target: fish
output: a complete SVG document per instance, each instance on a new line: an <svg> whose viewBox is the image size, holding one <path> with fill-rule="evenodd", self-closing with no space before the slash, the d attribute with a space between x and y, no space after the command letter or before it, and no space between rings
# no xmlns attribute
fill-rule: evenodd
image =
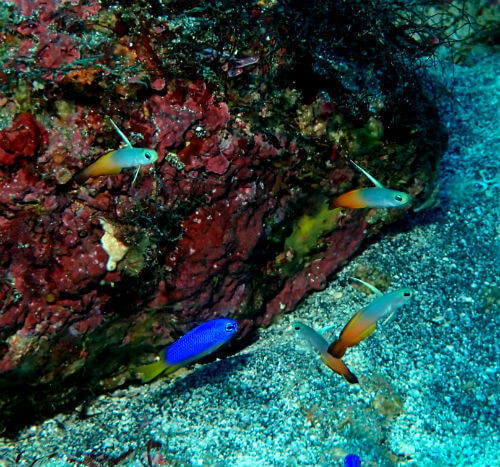
<svg viewBox="0 0 500 467"><path fill-rule="evenodd" d="M126 144L125 148L111 151L102 156L96 161L75 175L74 179L79 184L85 183L89 178L104 175L118 174L122 169L126 168L137 167L132 184L134 184L141 166L155 163L159 157L155 150L148 148L139 148L133 147L129 140L111 119L110 120L114 127Z"/></svg>
<svg viewBox="0 0 500 467"><path fill-rule="evenodd" d="M298 335L306 340L320 355L320 357L324 364L332 370L342 376L351 384L355 384L359 383L357 378L348 368L342 360L334 357L328 353L328 343L321 334L320 334L312 328L301 322L294 322L292 326L294 330Z"/></svg>
<svg viewBox="0 0 500 467"><path fill-rule="evenodd" d="M231 78L234 77L238 76L244 72L243 68L232 68L227 71L227 76Z"/></svg>
<svg viewBox="0 0 500 467"><path fill-rule="evenodd" d="M344 466L347 467L361 467L361 461L360 457L354 454L348 454L344 459Z"/></svg>
<svg viewBox="0 0 500 467"><path fill-rule="evenodd" d="M167 347L161 352L159 358L153 363L139 367L136 372L143 382L148 382L163 374L168 374L173 372L182 367L186 367L200 359L211 354L230 339L236 332L238 328L238 323L232 319L224 318L218 318L199 325Z"/></svg>
<svg viewBox="0 0 500 467"><path fill-rule="evenodd" d="M259 62L260 58L257 56L249 56L251 57L238 58L234 57L230 57L230 59L221 65L221 69L226 72L228 77L235 77L244 72L243 68L250 66Z"/></svg>
<svg viewBox="0 0 500 467"><path fill-rule="evenodd" d="M389 317L400 307L409 301L414 294L412 290L408 288L403 288L382 295L375 299L367 306L356 313L347 324L342 331L338 339L328 347L327 352L335 358L339 358L343 357L348 348L357 344L369 336L375 331L377 323L382 318ZM331 327L322 330L325 331Z"/></svg>
<svg viewBox="0 0 500 467"><path fill-rule="evenodd" d="M368 178L376 187L362 188L349 191L335 198L332 203L332 207L342 207L356 209L367 208L398 208L406 206L412 203L412 198L408 193L391 189L385 187L377 180L366 171L351 160L350 162Z"/></svg>
<svg viewBox="0 0 500 467"><path fill-rule="evenodd" d="M218 51L211 47L207 47L196 52L197 57L210 61L211 61L215 60L218 56L219 55Z"/></svg>
<svg viewBox="0 0 500 467"><path fill-rule="evenodd" d="M249 57L234 59L231 63L232 67L237 68L242 68L258 63L260 59L258 56L251 56Z"/></svg>

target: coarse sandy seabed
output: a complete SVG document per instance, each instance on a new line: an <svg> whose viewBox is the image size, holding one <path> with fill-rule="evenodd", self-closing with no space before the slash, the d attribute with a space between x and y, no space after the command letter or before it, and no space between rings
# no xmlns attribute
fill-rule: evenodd
<svg viewBox="0 0 500 467"><path fill-rule="evenodd" d="M0 440L0 465L114 465L119 456L133 449L118 465L320 466L341 465L347 453L359 454L365 466L411 465L416 466L500 466L499 353L499 292L500 102L500 56L490 55L436 74L449 87L454 86L454 97L439 104L450 131L450 145L440 167L439 206L409 214L404 222L384 231L322 291L309 296L294 312L260 333L260 340L237 355L180 373L177 379L121 390L91 402L86 419L80 420L77 413L59 416L23 431L17 441ZM332 340L355 311L373 299L348 284L347 278L364 268L391 281L390 288L413 287L417 296L363 343L347 352L345 361L360 380L360 386L349 386L343 379L329 370L291 330L291 323L298 319L316 328L336 324L328 336Z"/></svg>

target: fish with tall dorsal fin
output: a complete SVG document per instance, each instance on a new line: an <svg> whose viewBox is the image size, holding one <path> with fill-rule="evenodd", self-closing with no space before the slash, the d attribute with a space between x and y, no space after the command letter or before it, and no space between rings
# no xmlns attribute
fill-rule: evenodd
<svg viewBox="0 0 500 467"><path fill-rule="evenodd" d="M124 134L110 118L111 122L118 133L125 143L125 147L117 150L111 151L101 157L96 161L75 175L74 180L79 184L85 183L89 178L105 175L119 174L122 169L126 168L137 167L132 184L134 183L136 179L141 166L151 164L157 161L158 155L155 150L147 148L135 148Z"/></svg>
<svg viewBox="0 0 500 467"><path fill-rule="evenodd" d="M321 360L332 370L342 376L351 384L357 384L359 379L351 372L342 360L334 357L328 353L328 343L321 334L320 334L312 328L301 322L294 322L292 326L295 332L307 341L320 355Z"/></svg>
<svg viewBox="0 0 500 467"><path fill-rule="evenodd" d="M330 325L317 331L301 322L293 322L293 329L302 337L307 340L312 347L319 352L322 360L328 367L345 378L351 384L358 383L357 377L352 373L341 359L348 348L355 345L373 333L376 328L376 323L383 318L389 319L395 311L412 297L413 293L411 289L406 288L383 294L376 287L357 278L351 278L369 288L377 297L372 303L355 314L344 328L339 337L330 346L322 334L330 329L335 325Z"/></svg>
<svg viewBox="0 0 500 467"><path fill-rule="evenodd" d="M357 344L369 336L375 331L377 322L383 318L388 318L400 307L413 297L413 291L408 288L402 288L382 295L378 290L380 295L367 306L356 313L347 324L342 331L338 339L331 344L328 348L328 353L336 358L341 358L345 353L348 348ZM373 290L371 285L356 278L357 281L362 283ZM321 330L324 332L333 326L329 326Z"/></svg>
<svg viewBox="0 0 500 467"><path fill-rule="evenodd" d="M332 207L342 207L355 209L368 208L395 208L407 206L412 202L412 197L407 193L390 189L385 187L377 180L366 171L351 160L349 161L370 180L376 187L354 189L335 198L332 203Z"/></svg>

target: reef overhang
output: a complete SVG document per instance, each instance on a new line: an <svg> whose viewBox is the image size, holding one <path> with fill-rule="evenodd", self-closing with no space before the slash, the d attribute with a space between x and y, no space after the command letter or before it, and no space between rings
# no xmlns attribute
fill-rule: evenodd
<svg viewBox="0 0 500 467"><path fill-rule="evenodd" d="M258 326L269 325L278 314L292 310L307 292L323 288L329 276L357 250L365 238L404 215L405 210L354 210L331 207L333 197L368 182L348 162L352 158L387 186L409 192L419 203L431 194L437 164L447 138L414 63L427 54L434 29L419 27L419 40L412 24L401 15L399 2L373 1L333 2L311 7L299 2L169 2L125 2L119 7L103 2L9 2L0 7L11 33L4 38L9 46L2 53L10 71L0 73L0 327L0 435L59 411L70 409L88 397L135 381L134 368L195 324L220 315L238 320L240 332L231 349L243 347ZM71 177L106 151L118 148L121 141L107 117L113 118L136 146L154 148L160 156L154 167L143 167L133 184L134 170L98 177L78 186Z"/></svg>

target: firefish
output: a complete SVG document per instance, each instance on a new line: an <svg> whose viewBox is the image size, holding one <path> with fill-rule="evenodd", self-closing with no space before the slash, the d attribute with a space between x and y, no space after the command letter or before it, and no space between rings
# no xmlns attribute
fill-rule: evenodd
<svg viewBox="0 0 500 467"><path fill-rule="evenodd" d="M229 340L237 330L238 325L236 321L225 318L221 318L208 321L196 327L180 338L162 351L157 361L147 365L142 366L137 369L137 373L144 383L150 381L162 374L169 374L198 360L212 353Z"/></svg>
<svg viewBox="0 0 500 467"><path fill-rule="evenodd" d="M293 328L297 333L297 334L303 338L318 352L323 363L335 372L343 376L350 384L354 384L358 383L358 379L347 367L344 362L328 353L328 343L321 334L320 334L312 328L300 322L293 323Z"/></svg>
<svg viewBox="0 0 500 467"><path fill-rule="evenodd" d="M75 175L75 181L80 184L85 183L89 178L104 175L118 174L123 168L137 167L132 184L136 179L141 166L151 164L157 161L158 155L155 150L147 148L135 148L124 134L110 118L111 122L118 133L124 141L126 145L124 148L112 151L102 156L96 161Z"/></svg>
<svg viewBox="0 0 500 467"><path fill-rule="evenodd" d="M367 306L356 313L347 324L342 331L338 339L328 347L327 352L336 359L342 358L348 348L357 344L369 336L375 331L377 322L382 318L390 316L400 307L410 300L413 294L412 290L408 288L403 288L386 294L382 294Z"/></svg>
<svg viewBox="0 0 500 467"><path fill-rule="evenodd" d="M367 172L351 160L350 162L368 178L376 187L355 189L341 195L334 199L332 203L333 207L343 207L355 209L366 208L387 208L404 207L412 202L412 197L407 193L386 188L377 180Z"/></svg>

